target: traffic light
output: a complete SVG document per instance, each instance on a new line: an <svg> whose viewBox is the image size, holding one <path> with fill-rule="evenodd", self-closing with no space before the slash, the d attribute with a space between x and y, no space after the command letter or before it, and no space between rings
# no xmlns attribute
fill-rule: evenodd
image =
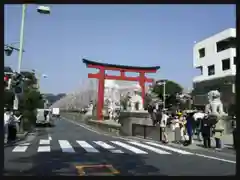
<svg viewBox="0 0 240 180"><path fill-rule="evenodd" d="M12 84L13 90L16 95L21 95L23 92L23 78L21 74L15 73L13 77Z"/></svg>
<svg viewBox="0 0 240 180"><path fill-rule="evenodd" d="M4 76L4 88L5 90L8 86L8 82L9 78L8 76Z"/></svg>
<svg viewBox="0 0 240 180"><path fill-rule="evenodd" d="M11 84L12 80L11 76L5 75L4 76L4 89L6 89L10 90L11 88Z"/></svg>
<svg viewBox="0 0 240 180"><path fill-rule="evenodd" d="M4 49L6 56L11 56L12 52L13 52L13 48L11 47L5 47Z"/></svg>

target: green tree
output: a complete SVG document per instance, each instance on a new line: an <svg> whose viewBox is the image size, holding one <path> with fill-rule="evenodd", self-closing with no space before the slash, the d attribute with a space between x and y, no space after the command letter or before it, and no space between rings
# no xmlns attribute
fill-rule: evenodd
<svg viewBox="0 0 240 180"><path fill-rule="evenodd" d="M44 100L41 93L40 92L37 88L36 83L37 85L37 79L34 74L35 73L25 71L25 72L20 73L24 76L24 78L23 95L19 97L19 110L22 114L23 115L22 120L20 127L21 130L26 130L30 129L34 124L35 126L36 118L36 112L37 108L43 108L44 106Z"/></svg>
<svg viewBox="0 0 240 180"><path fill-rule="evenodd" d="M183 90L182 86L175 82L170 80L166 80L165 89L165 96L166 94L165 103L166 107L173 105L175 105L179 103L178 99L176 97L177 94L182 92ZM163 99L163 85L156 84L153 88L153 92L157 94L160 99Z"/></svg>
<svg viewBox="0 0 240 180"><path fill-rule="evenodd" d="M32 88L36 89L36 86L38 82L37 78L36 78L34 73L33 72L23 71L22 70L21 75L25 76L24 77L24 87L27 88Z"/></svg>

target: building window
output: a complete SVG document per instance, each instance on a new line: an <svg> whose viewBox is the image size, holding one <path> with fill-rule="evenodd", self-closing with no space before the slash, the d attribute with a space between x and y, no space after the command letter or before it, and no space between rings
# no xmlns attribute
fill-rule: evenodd
<svg viewBox="0 0 240 180"><path fill-rule="evenodd" d="M235 48L236 46L235 38L231 37L227 38L216 43L217 52L220 52L230 48Z"/></svg>
<svg viewBox="0 0 240 180"><path fill-rule="evenodd" d="M198 75L203 75L203 68L204 67L200 66L196 68L198 72L197 71Z"/></svg>
<svg viewBox="0 0 240 180"><path fill-rule="evenodd" d="M201 48L200 50L199 48L199 56L200 58L205 57L205 48Z"/></svg>
<svg viewBox="0 0 240 180"><path fill-rule="evenodd" d="M227 59L222 60L222 69L223 71L231 69L230 68L230 59L229 58Z"/></svg>
<svg viewBox="0 0 240 180"><path fill-rule="evenodd" d="M234 57L234 65L236 65L236 57Z"/></svg>
<svg viewBox="0 0 240 180"><path fill-rule="evenodd" d="M208 67L208 75L210 76L215 74L215 66L213 65L209 66Z"/></svg>

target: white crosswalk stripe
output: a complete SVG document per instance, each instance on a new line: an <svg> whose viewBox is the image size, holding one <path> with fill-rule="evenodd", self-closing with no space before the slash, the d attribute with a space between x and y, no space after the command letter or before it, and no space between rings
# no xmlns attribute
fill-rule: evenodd
<svg viewBox="0 0 240 180"><path fill-rule="evenodd" d="M179 153L180 154L188 155L192 155L193 153L179 149L167 146L159 144L152 142L146 142L147 144L159 147L163 149L169 150L175 152Z"/></svg>
<svg viewBox="0 0 240 180"><path fill-rule="evenodd" d="M78 144L88 152L95 153L99 153L99 151L85 141L77 141Z"/></svg>
<svg viewBox="0 0 240 180"><path fill-rule="evenodd" d="M159 154L170 154L170 153L156 148L146 145L143 144L138 142L128 142L131 144L144 148Z"/></svg>
<svg viewBox="0 0 240 180"><path fill-rule="evenodd" d="M50 144L50 140L40 140L40 143L38 144L43 145L49 145Z"/></svg>
<svg viewBox="0 0 240 180"><path fill-rule="evenodd" d="M25 152L27 150L28 146L26 145L19 145L15 147L12 152Z"/></svg>
<svg viewBox="0 0 240 180"><path fill-rule="evenodd" d="M94 143L95 143L103 148L108 150L113 153L125 153L123 151L119 150L112 146L102 141L94 141Z"/></svg>
<svg viewBox="0 0 240 180"><path fill-rule="evenodd" d="M60 140L58 141L62 150L62 152L74 153L75 151L71 145L67 140Z"/></svg>
<svg viewBox="0 0 240 180"><path fill-rule="evenodd" d="M123 153L127 153L130 151L136 154L147 154L150 152L152 152L163 155L168 155L174 153L176 153L184 155L193 155L195 154L184 150L183 150L165 145L152 142L125 141L124 142L120 141L110 141L106 142L102 141L95 141L89 142L81 140L76 140L74 146L71 145L72 141L71 143L67 140L59 140L57 141L62 152L67 153L77 153L77 149L73 149L78 147L79 146L89 153L99 153L101 152L101 148L106 149L110 153L114 153L118 154ZM37 152L41 153L42 152L51 152L51 142L53 141L47 140L40 140L38 146L39 147L36 147ZM11 151L14 152L26 152L27 150L30 146L34 148L35 148L33 144L29 143L23 143L25 144L20 144L14 147L15 148Z"/></svg>
<svg viewBox="0 0 240 180"><path fill-rule="evenodd" d="M37 152L50 152L51 150L50 146L39 146Z"/></svg>
<svg viewBox="0 0 240 180"><path fill-rule="evenodd" d="M128 150L133 152L137 154L148 154L148 153L135 147L129 145L118 141L111 141L112 143L127 149Z"/></svg>

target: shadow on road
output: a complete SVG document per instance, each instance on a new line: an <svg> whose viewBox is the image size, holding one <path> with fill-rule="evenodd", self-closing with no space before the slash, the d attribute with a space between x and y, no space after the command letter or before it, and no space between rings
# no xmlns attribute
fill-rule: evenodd
<svg viewBox="0 0 240 180"><path fill-rule="evenodd" d="M129 176L138 175L150 175L167 176L162 174L161 174L160 170L153 166L145 164L145 157L140 155L122 154L115 154L107 152L95 153L88 153L84 152L78 153L64 153L61 151L54 151L46 153L37 153L33 156L27 157L20 157L10 161L8 164L15 163L20 165L16 166L19 170L9 169L5 169L3 174L7 176L10 175L14 175L23 176L27 175L48 176L62 175L65 176L73 175L78 175L77 171L76 166L87 165L92 164L90 165L108 164L112 165L116 170L120 172L119 176L131 175ZM4 168L9 168L8 166ZM78 152L82 150L76 151Z"/></svg>

